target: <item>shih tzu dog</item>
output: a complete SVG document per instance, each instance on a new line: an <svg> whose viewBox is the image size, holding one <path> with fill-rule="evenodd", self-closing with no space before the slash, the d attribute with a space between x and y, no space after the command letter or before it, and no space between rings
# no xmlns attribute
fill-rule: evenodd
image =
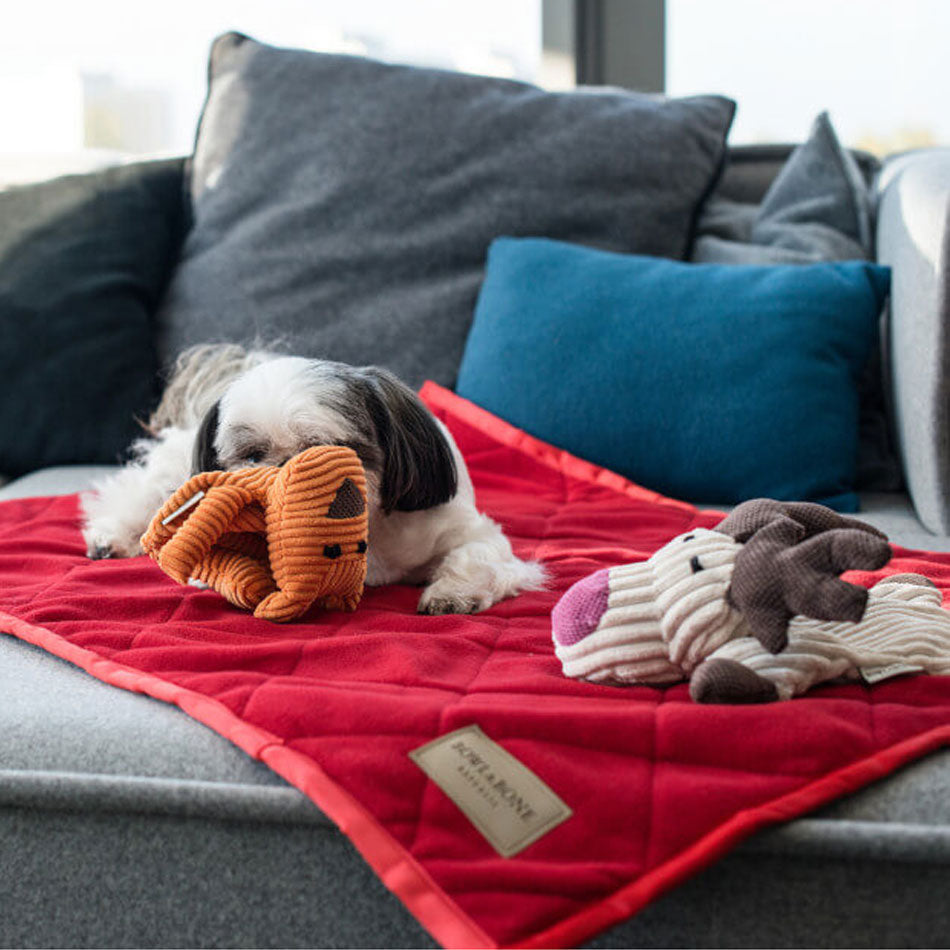
<svg viewBox="0 0 950 950"><path fill-rule="evenodd" d="M81 497L87 553L92 558L133 556L141 553L139 539L164 500L197 471L280 464L311 445L342 444L354 448L365 466L370 503L367 585L379 585L396 582L425 584L418 606L420 613L475 613L521 591L543 587L544 573L538 564L517 559L499 525L476 509L473 487L464 462L450 434L409 388L384 369L280 355L266 350L246 350L236 345L203 345L183 353L149 425L151 436L134 443L131 462Z"/></svg>

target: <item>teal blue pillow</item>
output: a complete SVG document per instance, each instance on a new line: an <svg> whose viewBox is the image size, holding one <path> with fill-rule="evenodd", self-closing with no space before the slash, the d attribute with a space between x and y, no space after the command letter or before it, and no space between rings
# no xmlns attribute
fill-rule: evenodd
<svg viewBox="0 0 950 950"><path fill-rule="evenodd" d="M858 378L877 340L878 319L889 288L889 269L860 261L797 265L749 266L698 264L607 252L540 238L499 238L490 247L487 270L460 369L458 393L538 437L670 496L726 505L755 497L818 501L844 511L858 510L854 484L858 439Z"/></svg>

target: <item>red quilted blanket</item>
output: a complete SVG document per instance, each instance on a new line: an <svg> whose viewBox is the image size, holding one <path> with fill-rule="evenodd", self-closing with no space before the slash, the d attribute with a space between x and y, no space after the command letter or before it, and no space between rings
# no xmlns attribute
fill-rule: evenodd
<svg viewBox="0 0 950 950"><path fill-rule="evenodd" d="M720 516L665 498L543 444L430 383L422 396L454 434L469 464L481 506L504 525L519 554L544 561L554 581L549 591L522 595L476 616L418 616L418 588L399 586L369 591L355 614L310 613L302 623L275 626L229 607L217 594L174 585L149 559L91 562L83 557L75 497L13 501L0 506L0 628L65 658L109 683L170 701L260 759L312 798L346 833L384 881L439 941L451 946L557 946L574 944L632 913L764 825L785 820L886 774L950 739L950 678L909 677L876 685L825 687L792 702L758 707L707 707L691 704L685 687L616 689L564 679L550 641L549 610L566 586L597 568L645 557L674 535L693 525L712 526ZM503 858L407 754L428 741L474 723L539 777L574 813L514 857ZM900 551L885 572L917 570L950 589L950 557Z"/></svg>

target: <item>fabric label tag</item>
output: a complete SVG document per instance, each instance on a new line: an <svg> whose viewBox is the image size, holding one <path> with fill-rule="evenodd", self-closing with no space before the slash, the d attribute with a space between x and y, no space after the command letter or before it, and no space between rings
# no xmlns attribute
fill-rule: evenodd
<svg viewBox="0 0 950 950"><path fill-rule="evenodd" d="M475 725L470 725L434 740L410 752L409 756L447 795L502 857L512 857L571 816L573 811L537 776Z"/></svg>
<svg viewBox="0 0 950 950"><path fill-rule="evenodd" d="M866 683L871 685L896 676L907 674L921 673L925 671L922 666L897 662L885 666L861 668L859 672Z"/></svg>

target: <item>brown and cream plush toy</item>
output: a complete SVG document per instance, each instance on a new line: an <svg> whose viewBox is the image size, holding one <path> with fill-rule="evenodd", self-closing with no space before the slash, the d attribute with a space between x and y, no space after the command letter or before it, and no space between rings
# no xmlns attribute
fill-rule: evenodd
<svg viewBox="0 0 950 950"><path fill-rule="evenodd" d="M341 446L317 446L307 449L279 467L272 466L200 473L191 478L161 507L141 541L144 549L168 575L181 583L195 582L213 588L236 606L252 610L258 618L281 622L295 620L315 604L330 609L354 610L362 595L367 565L366 555L368 524L365 472L354 450Z"/></svg>
<svg viewBox="0 0 950 950"><path fill-rule="evenodd" d="M551 613L556 652L567 676L614 684L665 684L689 679L691 696L698 702L759 702L790 698L831 679L873 676L873 671L922 672L950 676L950 613L942 608L940 592L925 578L914 574L892 575L868 589L842 581L838 575L847 570L876 570L886 565L891 553L885 536L869 525L812 503L785 503L760 498L740 505L713 530L697 529L675 538L644 562L605 569L584 578L566 592Z"/></svg>

